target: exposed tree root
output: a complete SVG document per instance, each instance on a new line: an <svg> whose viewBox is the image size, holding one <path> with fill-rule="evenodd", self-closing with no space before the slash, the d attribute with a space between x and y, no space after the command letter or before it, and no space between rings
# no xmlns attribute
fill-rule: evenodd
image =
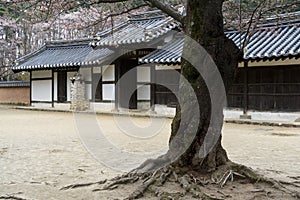
<svg viewBox="0 0 300 200"><path fill-rule="evenodd" d="M144 193L149 187L150 186L156 181L156 178L154 177L152 177L146 181L141 185L139 186L137 190L136 190L127 198L125 199L137 199L143 196Z"/></svg>
<svg viewBox="0 0 300 200"><path fill-rule="evenodd" d="M112 190L117 188L118 186L119 185L124 184L133 183L139 180L139 177L121 177L118 179L113 179L109 181L108 182L104 187L98 189L94 189L93 192L105 190Z"/></svg>
<svg viewBox="0 0 300 200"><path fill-rule="evenodd" d="M185 175L178 179L178 181L180 185L186 192L187 193L191 193L194 198L208 200L221 200L221 198L214 197L201 191L201 188L196 183L192 182L191 178L193 178L189 175L185 174Z"/></svg>
<svg viewBox="0 0 300 200"><path fill-rule="evenodd" d="M98 184L99 185L106 184L101 187L92 191L114 190L120 185L138 183L137 189L130 194L125 200L138 199L146 195L154 195L160 199L178 199L187 195L189 195L196 199L213 200L219 200L231 197L231 195L225 193L220 189L212 191L212 194L209 194L203 190L210 184L215 184L222 188L230 181L241 179L243 179L250 183L264 183L283 192L296 198L300 197L299 193L290 190L283 186L283 184L277 181L262 176L245 166L229 162L227 164L219 167L216 171L209 174L193 174L193 170L179 168L171 165L162 169L157 170L151 173L147 172L132 172L112 179L90 183L82 184L76 184L63 187L62 189L73 189L75 188L89 186ZM169 183L176 184L182 188L182 191L170 192L163 190L163 186L168 182ZM256 189L249 192L251 192L256 195L263 195L268 196L270 193L263 189Z"/></svg>
<svg viewBox="0 0 300 200"><path fill-rule="evenodd" d="M222 178L217 181L213 181L218 184L221 188L225 185L229 178L233 181L233 175L247 179L253 183L259 183L257 182L265 183L285 193L289 194L294 197L299 198L300 196L299 192L291 190L285 187L282 183L282 182L269 178L263 176L257 173L253 170L246 166L230 162L225 166L222 166L228 169L226 170L229 170L224 173ZM285 183L288 184L292 185L292 183Z"/></svg>
<svg viewBox="0 0 300 200"><path fill-rule="evenodd" d="M65 186L61 188L60 189L60 190L64 190L73 189L81 187L85 187L98 184L100 185L106 183L107 181L107 179L104 180L95 182L85 183L73 184Z"/></svg>
<svg viewBox="0 0 300 200"><path fill-rule="evenodd" d="M278 182L285 185L290 185L295 187L300 188L300 186L299 184L298 186L299 182L294 182L296 181L292 182L280 181Z"/></svg>
<svg viewBox="0 0 300 200"><path fill-rule="evenodd" d="M232 182L234 178L233 176L236 175L240 177L245 178L245 176L231 170L228 171L226 171L222 177L223 178L221 178L218 180L216 180L216 179L212 177L212 182L217 184L221 187L222 187L226 184L229 179L231 179Z"/></svg>

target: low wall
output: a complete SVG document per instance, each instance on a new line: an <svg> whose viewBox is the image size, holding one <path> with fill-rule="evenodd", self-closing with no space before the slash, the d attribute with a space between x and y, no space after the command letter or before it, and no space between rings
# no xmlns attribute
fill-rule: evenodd
<svg viewBox="0 0 300 200"><path fill-rule="evenodd" d="M30 89L29 82L0 82L0 103L3 104L10 104L29 105L30 103Z"/></svg>

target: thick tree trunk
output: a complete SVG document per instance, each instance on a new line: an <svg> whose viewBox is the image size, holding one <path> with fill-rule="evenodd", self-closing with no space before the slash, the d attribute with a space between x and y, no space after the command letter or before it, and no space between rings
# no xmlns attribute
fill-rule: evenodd
<svg viewBox="0 0 300 200"><path fill-rule="evenodd" d="M211 94L203 76L192 66L192 64L183 58L182 69L182 74L192 87L197 97L198 101L191 101L187 88L188 86L182 81L180 81L179 95L180 101L180 107L177 108L177 112L172 124L172 131L170 139L170 148L168 154L170 159L173 159L179 166L208 171L214 170L219 166L226 163L228 159L227 155L221 144L221 131L223 124L223 104L218 105L217 112L213 117L217 118L218 123L213 126L215 127L210 127L212 113ZM232 41L225 37L223 27L222 4L223 0L188 0L187 7L187 14L185 28L185 33L198 43L208 52L215 63L220 73L227 91L233 80L235 71L241 54L239 50ZM203 153L202 147L208 145L205 139L208 133L217 139L213 143L213 148L209 148ZM192 55L191 49L189 44L185 44L184 50L184 54ZM195 138L190 132L192 127L198 126ZM184 150L183 154L177 153ZM196 110L199 106L200 112ZM182 116L186 116L184 120Z"/></svg>

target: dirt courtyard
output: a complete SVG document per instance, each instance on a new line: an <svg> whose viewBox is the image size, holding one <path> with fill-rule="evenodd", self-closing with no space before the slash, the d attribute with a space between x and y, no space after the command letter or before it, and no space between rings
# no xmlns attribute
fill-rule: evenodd
<svg viewBox="0 0 300 200"><path fill-rule="evenodd" d="M139 159L152 155L158 155L166 151L170 129L171 119L158 119L140 118L117 117L105 115L94 116L94 120L100 125L103 136L108 140L97 141L97 150L102 146L105 151L95 152L94 143L97 139L92 138L84 132L89 132L89 122L79 124L80 117L69 113L29 111L0 108L0 196L11 195L19 196L25 199L112 199L124 196L120 194L102 193L93 192L89 189L59 190L67 184L91 182L113 177L122 173L121 169L127 169L143 161ZM286 181L293 181L297 179L299 184L300 172L300 129L292 128L231 124L225 124L223 134L223 144L231 160L253 168L267 176ZM107 141L120 152L126 152L126 154L114 157L114 150L111 146L107 146ZM134 126L128 126L128 120L132 122Z"/></svg>

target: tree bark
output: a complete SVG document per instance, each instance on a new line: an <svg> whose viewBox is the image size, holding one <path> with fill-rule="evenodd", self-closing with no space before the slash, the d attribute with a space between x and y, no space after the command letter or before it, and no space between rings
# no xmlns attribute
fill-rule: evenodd
<svg viewBox="0 0 300 200"><path fill-rule="evenodd" d="M181 79L180 83L179 92L180 106L177 107L176 115L172 123L172 131L169 143L170 148L168 154L170 158L175 160L175 164L182 167L189 167L200 170L209 171L213 171L219 166L225 164L228 160L227 155L221 144L221 132L223 124L223 104L218 105L217 113L213 117L217 117L219 122L209 131L212 113L212 108L210 92L208 87L203 77L194 67L191 63L183 58L182 66L182 74L192 87L197 97L197 101L190 101L190 95L187 91L187 87ZM235 71L238 65L238 61L241 57L241 52L232 41L225 37L223 27L222 0L188 0L187 5L187 13L185 25L185 33L198 43L208 52L215 63L221 75L226 90L227 92L234 78ZM201 152L201 146L205 146L207 142L205 139L208 133L218 137L212 149L205 153ZM192 55L191 49L185 41L184 54L188 54ZM196 136L191 141L192 134L190 134L191 127L197 126ZM191 143L187 149L183 148L189 140ZM178 151L185 151L178 158ZM195 107L199 107L200 112L196 111Z"/></svg>

